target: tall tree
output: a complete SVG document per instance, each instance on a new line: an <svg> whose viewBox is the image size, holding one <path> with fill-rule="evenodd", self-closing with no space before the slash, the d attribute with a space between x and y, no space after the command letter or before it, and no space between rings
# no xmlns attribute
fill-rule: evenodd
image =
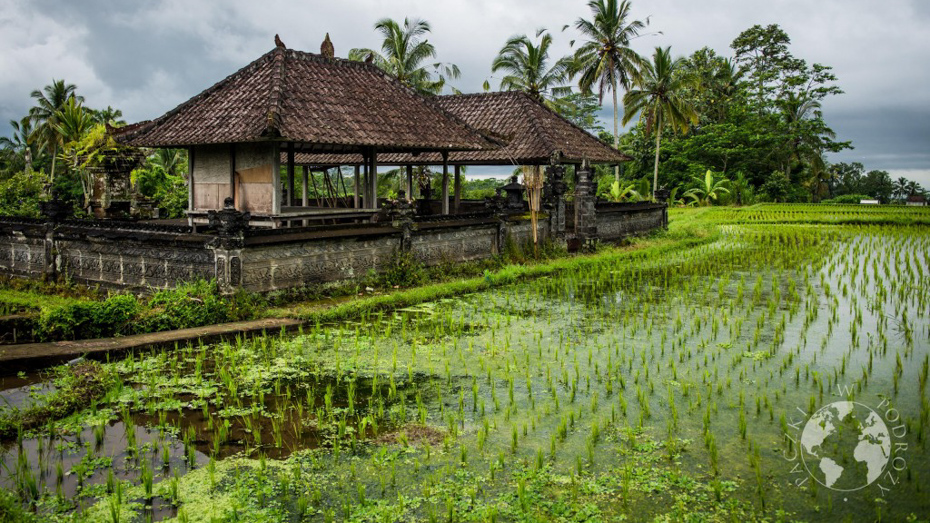
<svg viewBox="0 0 930 523"><path fill-rule="evenodd" d="M637 114L646 119L647 135L650 128L655 130L655 152L653 186L653 194L658 188L658 171L661 140L663 126L668 125L675 131L687 132L689 126L697 123L698 115L685 96L687 89L694 87L696 82L693 76L685 74L685 59L680 57L672 60L669 47L656 47L652 62L645 64L635 87L629 90L624 97L624 115L623 122L624 126Z"/></svg>
<svg viewBox="0 0 930 523"><path fill-rule="evenodd" d="M80 163L86 161L85 157L97 147L96 140L86 140L88 133L98 124L102 131L103 125L95 123L92 112L86 109L75 97L71 97L66 102L54 115L55 124L54 129L61 142L61 151L60 155L65 163L66 168L70 169L72 176L76 176L80 181L84 196L85 206L89 203L93 188L93 181L88 172Z"/></svg>
<svg viewBox="0 0 930 523"><path fill-rule="evenodd" d="M402 26L393 19L385 18L378 21L374 27L383 37L381 52L365 48L351 49L348 59L360 61L372 59L375 65L384 71L396 77L399 81L421 93L435 95L441 93L447 78L458 79L461 73L456 65L437 62L430 65L423 62L436 57L436 50L425 37L431 30L429 23L423 20L406 18Z"/></svg>
<svg viewBox="0 0 930 523"><path fill-rule="evenodd" d="M27 116L18 121L11 119L10 124L13 130L13 137L0 137L0 147L11 150L17 155L21 155L23 160L24 169L26 173L32 172L32 166L36 149L34 131L31 118Z"/></svg>
<svg viewBox="0 0 930 523"><path fill-rule="evenodd" d="M83 97L76 94L77 87L73 84L69 84L62 80L53 80L51 84L46 86L41 90L34 90L30 96L35 99L36 105L30 109L29 115L35 125L37 135L46 150L51 154L52 160L50 178L53 183L55 177L56 157L62 142L61 136L57 129L59 113L70 99L74 99L79 103L83 103Z"/></svg>
<svg viewBox="0 0 930 523"><path fill-rule="evenodd" d="M122 119L123 115L121 109L115 109L108 105L105 109L97 110L92 110L92 115L96 123L104 124L108 124L115 127L119 127L124 125L127 123Z"/></svg>
<svg viewBox="0 0 930 523"><path fill-rule="evenodd" d="M645 60L630 48L630 43L647 25L649 21L630 20L631 3L627 0L592 0L587 4L591 10L592 19L588 20L580 18L576 21L575 26L586 40L576 51L573 71L579 75L579 87L584 94L590 94L596 84L600 103L602 103L605 92L610 91L613 97L614 135L614 147L619 148L619 122L618 89L628 90ZM619 168L615 168L615 178L619 181Z"/></svg>
<svg viewBox="0 0 930 523"><path fill-rule="evenodd" d="M541 29L535 34L539 41L537 45L525 35L514 36L508 40L492 63L492 72L504 71L506 75L501 79L500 90L516 90L523 91L553 107L558 105L558 99L571 93L571 87L564 85L568 78L572 61L568 56L557 60L550 67L549 50L552 44L552 37L545 29Z"/></svg>

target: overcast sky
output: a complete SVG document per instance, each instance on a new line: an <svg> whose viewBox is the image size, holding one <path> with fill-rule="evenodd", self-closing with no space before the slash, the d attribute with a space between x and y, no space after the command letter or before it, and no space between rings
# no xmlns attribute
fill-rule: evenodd
<svg viewBox="0 0 930 523"><path fill-rule="evenodd" d="M257 0L126 2L107 0L0 0L0 133L9 134L8 120L24 115L32 103L28 93L61 77L76 85L90 106L120 108L129 122L158 117L274 47L273 36L277 32L289 48L317 52L325 33L329 31L338 56L345 56L351 47L378 47L379 40L372 27L379 18L419 17L430 22L439 60L458 64L463 76L453 84L463 92L477 92L488 78L495 90L499 82L490 76L490 63L508 37L548 27L555 36L554 57L568 53L574 30L560 30L589 12L585 0L342 0L338 2ZM844 94L824 102L825 118L842 140L851 140L856 149L834 156L831 161L860 161L869 169L883 169L913 178L930 188L930 30L930 0L633 0L634 17L651 19L650 30L663 33L635 40L634 49L648 55L656 45L671 46L675 54L686 55L706 45L729 57L729 44L740 32L756 24L779 24L792 38L791 51L796 57L833 66ZM607 103L603 113L607 121L612 111Z"/></svg>

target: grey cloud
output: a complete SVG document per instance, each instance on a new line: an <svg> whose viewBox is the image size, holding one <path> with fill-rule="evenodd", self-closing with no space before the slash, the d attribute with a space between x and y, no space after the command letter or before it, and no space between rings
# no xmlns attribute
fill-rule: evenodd
<svg viewBox="0 0 930 523"><path fill-rule="evenodd" d="M0 15L0 26L23 12L40 13L54 21L59 27L37 27L40 39L65 26L76 33L68 55L50 64L35 64L46 84L55 75L76 82L94 106L117 105L131 121L158 116L272 48L272 37L277 32L291 48L316 51L325 32L330 32L339 55L345 56L350 47L377 47L379 40L371 27L381 17L419 17L432 22L431 42L436 46L440 60L457 63L464 75L453 86L465 92L480 91L484 80L490 78L490 62L507 37L546 26L555 36L554 55L570 52L568 41L576 36L572 29L562 34L561 27L588 13L585 0L490 1L354 0L335 3L238 0L218 2L179 0L141 3L92 0L77 2L61 0L10 0L12 13ZM860 156L876 163L875 168L930 168L930 156L924 150L928 140L927 90L913 87L930 83L930 36L923 28L930 6L925 0L891 0L879 11L870 0L831 0L737 1L633 0L634 17L652 16L651 31L663 31L663 36L647 36L634 42L635 49L647 55L655 45L671 45L677 54L689 54L704 45L729 55L729 43L743 30L755 24L779 23L792 37L794 55L834 66L846 94L825 106L827 118L841 139L853 139L857 150L837 156L842 159ZM21 115L30 104L27 92L44 84L5 90L0 83L0 123ZM12 55L25 52L25 42L6 37L0 29L0 44ZM612 128L612 110L608 97L602 114L605 128ZM57 73L64 59L74 66L66 70L83 74L78 81L73 73ZM0 79L8 74L0 56ZM499 80L491 78L494 89Z"/></svg>

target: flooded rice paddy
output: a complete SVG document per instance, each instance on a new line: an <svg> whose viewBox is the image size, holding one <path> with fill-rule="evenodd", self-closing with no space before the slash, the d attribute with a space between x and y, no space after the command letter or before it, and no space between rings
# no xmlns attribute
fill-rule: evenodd
<svg viewBox="0 0 930 523"><path fill-rule="evenodd" d="M918 227L725 226L719 238L700 247L651 255L614 256L573 272L334 325L311 325L298 334L140 354L105 365L119 375L118 385L79 415L23 435L3 446L0 482L45 519L106 521L185 520L358 520L367 521L684 519L859 520L926 518L930 507L930 461L925 447L930 409L926 387L930 346L930 233ZM37 379L16 386L43 387Z"/></svg>

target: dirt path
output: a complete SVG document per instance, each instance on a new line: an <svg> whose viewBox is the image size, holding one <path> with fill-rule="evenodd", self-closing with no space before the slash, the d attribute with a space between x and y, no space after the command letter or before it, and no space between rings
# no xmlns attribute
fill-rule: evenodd
<svg viewBox="0 0 930 523"><path fill-rule="evenodd" d="M294 330L304 322L288 318L269 318L258 320L228 323L187 329L92 340L64 341L0 346L0 374L9 374L24 370L56 364L82 356L101 358L106 354L131 350L179 345L201 341L210 342L242 336L246 337L266 332L273 333L283 329Z"/></svg>

